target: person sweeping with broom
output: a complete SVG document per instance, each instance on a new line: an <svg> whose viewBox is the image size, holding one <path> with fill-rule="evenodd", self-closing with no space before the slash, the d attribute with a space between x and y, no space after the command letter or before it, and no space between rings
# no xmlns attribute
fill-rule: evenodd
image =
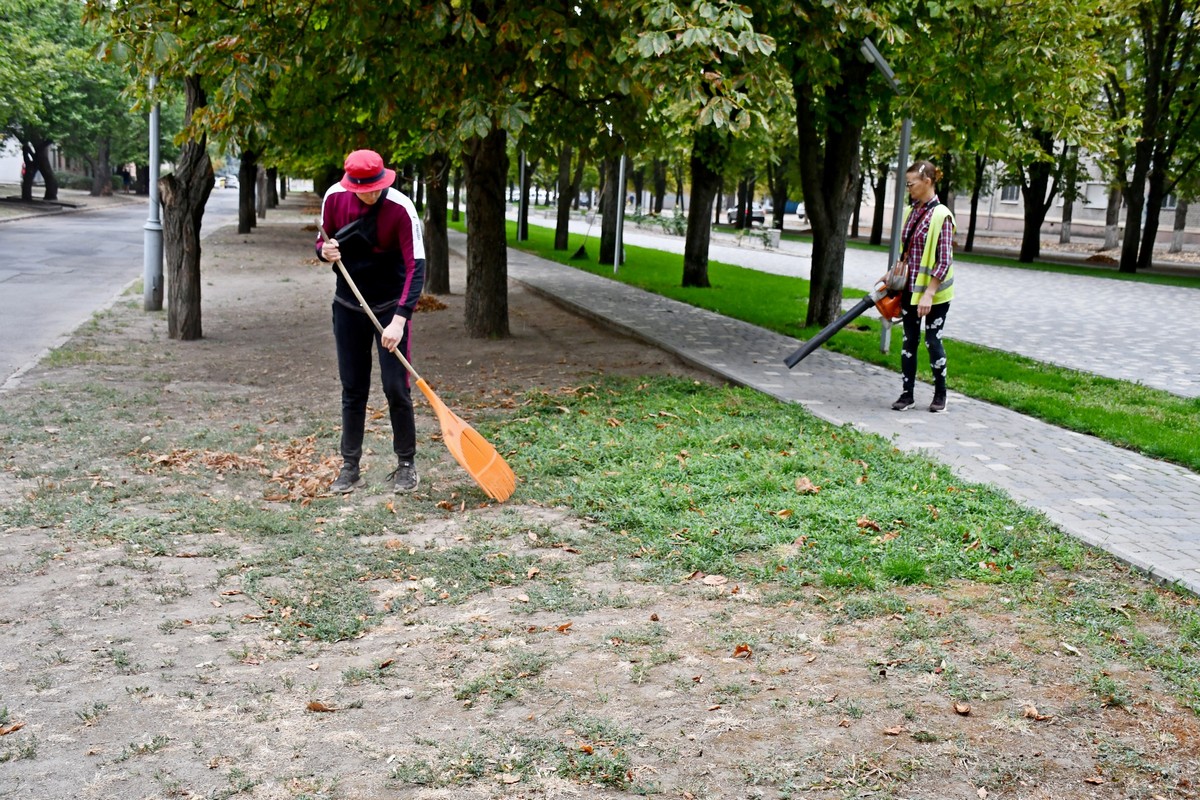
<svg viewBox="0 0 1200 800"><path fill-rule="evenodd" d="M332 316L342 394L341 468L329 491L344 494L365 485L360 471L373 356L378 358L383 389L387 399L397 466L388 476L395 493L411 492L420 485L415 465L416 436L414 413L407 370L391 351L400 347L403 354L410 354L410 322L424 285L425 261L421 222L412 200L393 187L396 175L373 150L357 150L346 156L342 180L328 189L322 201L322 226L315 245L319 260L342 263L384 330L380 333L340 271L334 268L337 275ZM335 232L326 239L324 231Z"/></svg>

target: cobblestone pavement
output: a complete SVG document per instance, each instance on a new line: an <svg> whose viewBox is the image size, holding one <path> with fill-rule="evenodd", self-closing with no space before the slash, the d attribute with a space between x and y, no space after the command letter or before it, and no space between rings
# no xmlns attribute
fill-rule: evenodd
<svg viewBox="0 0 1200 800"><path fill-rule="evenodd" d="M510 249L508 276L581 312L655 344L729 380L802 405L821 418L887 437L903 450L920 450L951 467L966 480L996 484L1021 503L1040 510L1069 534L1107 551L1158 579L1181 584L1200 593L1200 475L951 392L947 412L934 416L923 409L933 393L930 385L918 385L918 407L900 414L888 407L898 393L899 379L895 373L820 349L790 372L781 360L800 344L798 340ZM728 260L723 246L716 245L712 258ZM1040 274L1006 269L1028 279L1040 279ZM452 234L455 247L465 246L461 235Z"/></svg>
<svg viewBox="0 0 1200 800"><path fill-rule="evenodd" d="M1048 363L1158 388L1186 397L1200 397L1200 294L1200 290L980 264L956 255L956 296L947 320L948 337L1020 354ZM779 249L765 250L753 232L739 241L731 234L715 234L709 251L711 260L778 274L809 278L811 245L785 241ZM887 253L849 248L844 268L844 285L869 291L886 269ZM683 238L632 229L625 232L624 243L683 253ZM571 231L586 234L588 224L574 220ZM530 223L553 225L553 220L531 218ZM591 232L598 237L598 223Z"/></svg>

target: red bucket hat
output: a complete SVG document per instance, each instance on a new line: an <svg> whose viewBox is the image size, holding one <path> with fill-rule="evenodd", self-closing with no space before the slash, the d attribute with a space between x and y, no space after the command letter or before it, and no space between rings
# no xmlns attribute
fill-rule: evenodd
<svg viewBox="0 0 1200 800"><path fill-rule="evenodd" d="M339 184L349 191L356 193L367 193L385 189L393 185L396 177L395 171L385 167L382 157L376 152L369 150L357 150L347 155L344 165L345 173Z"/></svg>

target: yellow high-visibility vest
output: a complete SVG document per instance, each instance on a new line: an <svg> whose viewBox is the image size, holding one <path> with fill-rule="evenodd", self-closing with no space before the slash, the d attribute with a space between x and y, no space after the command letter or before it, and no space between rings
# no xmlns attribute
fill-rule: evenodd
<svg viewBox="0 0 1200 800"><path fill-rule="evenodd" d="M936 262L937 245L945 221L948 217L951 222L952 237L957 226L948 205L940 203L932 210L927 236L910 302L914 305L918 304L921 296L931 280L931 271ZM936 304L950 301L954 295L954 269L952 260L946 275L934 296L932 302ZM906 206L902 224L906 225L912 210L912 206Z"/></svg>

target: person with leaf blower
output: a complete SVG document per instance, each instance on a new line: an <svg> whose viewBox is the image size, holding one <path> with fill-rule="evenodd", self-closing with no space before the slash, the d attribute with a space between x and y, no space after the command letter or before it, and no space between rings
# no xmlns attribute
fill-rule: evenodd
<svg viewBox="0 0 1200 800"><path fill-rule="evenodd" d="M910 201L904 216L902 231L904 245L900 261L893 270L902 273L901 315L903 338L901 352L902 394L891 406L893 410L904 411L916 405L914 395L917 365L917 354L923 321L926 346L934 379L934 395L928 411L941 412L947 407L947 359L942 341L947 313L954 294L953 247L955 220L949 208L940 202L935 190L935 182L942 177L942 172L927 160L918 160L905 171ZM889 281L886 274L881 280Z"/></svg>
<svg viewBox="0 0 1200 800"><path fill-rule="evenodd" d="M389 352L400 346L406 355L410 354L411 319L424 284L425 260L421 223L413 202L393 186L396 176L377 152L359 149L346 156L342 180L328 189L322 201L321 230L335 232L327 239L320 233L315 244L318 257L325 262L341 261L383 327L381 335L340 272L337 277L332 316L342 394L341 468L329 491L344 494L364 485L361 468L367 404L371 382L373 349L378 359L383 390L387 399L397 466L388 477L395 493L414 491L420 482L414 463L416 446L415 420L408 375L400 361Z"/></svg>

